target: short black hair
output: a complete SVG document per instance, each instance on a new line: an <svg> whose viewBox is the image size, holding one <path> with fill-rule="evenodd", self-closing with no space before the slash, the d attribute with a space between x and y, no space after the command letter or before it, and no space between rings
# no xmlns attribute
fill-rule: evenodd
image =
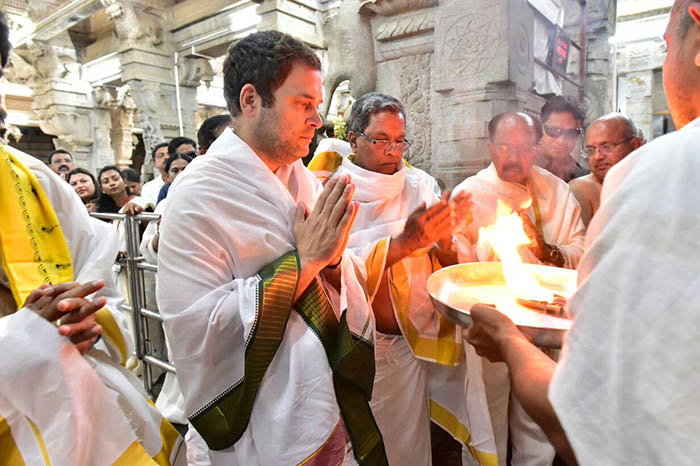
<svg viewBox="0 0 700 466"><path fill-rule="evenodd" d="M566 112L571 114L576 120L580 121L580 125L583 125L585 119L586 111L583 105L573 98L566 96L553 96L544 104L541 110L540 120L544 125L553 112Z"/></svg>
<svg viewBox="0 0 700 466"><path fill-rule="evenodd" d="M141 182L141 178L139 172L132 168L126 168L122 171L122 175L125 180L131 182Z"/></svg>
<svg viewBox="0 0 700 466"><path fill-rule="evenodd" d="M174 137L168 144L168 151L169 157L176 153L177 149L180 145L187 144L191 144L194 148L195 152L197 148L197 143L190 138L186 137Z"/></svg>
<svg viewBox="0 0 700 466"><path fill-rule="evenodd" d="M363 95L356 100L352 105L350 118L348 124L348 130L356 133L365 131L370 122L371 116L384 111L390 111L401 115L406 119L406 113L403 104L396 98L388 95L375 92L371 92Z"/></svg>
<svg viewBox="0 0 700 466"><path fill-rule="evenodd" d="M494 141L496 129L503 118L514 116L518 116L529 121L535 130L536 142L539 142L543 134L543 127L541 122L537 119L528 114L520 112L502 112L491 119L488 124L488 137L490 142Z"/></svg>
<svg viewBox="0 0 700 466"><path fill-rule="evenodd" d="M243 86L247 84L253 85L260 96L264 107L269 108L274 104L274 93L288 77L295 63L302 63L316 70L321 70L321 62L311 48L289 35L273 30L268 30L251 34L230 45L223 67L224 83L224 95L229 113L234 117L241 115L240 93Z"/></svg>
<svg viewBox="0 0 700 466"><path fill-rule="evenodd" d="M55 154L61 154L59 153L67 154L71 159L72 162L73 158L73 157L71 153L66 150L62 149L56 149L50 153L48 159L48 163L50 164L52 163L52 159Z"/></svg>
<svg viewBox="0 0 700 466"><path fill-rule="evenodd" d="M165 163L165 173L168 173L172 163L175 161L180 159L185 160L189 163L194 159L193 157L186 153L176 153L170 156L169 156Z"/></svg>
<svg viewBox="0 0 700 466"><path fill-rule="evenodd" d="M152 160L155 160L156 152L159 149L163 147L168 147L168 143L166 142L162 142L158 144L152 149L151 157L152 155Z"/></svg>
<svg viewBox="0 0 700 466"><path fill-rule="evenodd" d="M222 114L220 115L213 116L205 120L199 128L197 134L197 140L200 150L206 151L216 138L216 132L218 128L224 125L229 125L233 118L228 114Z"/></svg>

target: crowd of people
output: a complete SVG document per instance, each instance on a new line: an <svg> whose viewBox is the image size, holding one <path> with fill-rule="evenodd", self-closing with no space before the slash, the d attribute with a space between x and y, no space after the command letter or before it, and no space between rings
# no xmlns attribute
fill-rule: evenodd
<svg viewBox="0 0 700 466"><path fill-rule="evenodd" d="M313 50L286 34L270 30L251 34L231 45L224 63L224 94L229 114L207 119L198 131L198 142L179 136L152 149L156 178L142 185L138 172L109 165L94 174L75 166L70 152L57 150L46 164L5 144L0 147L0 316L0 463L17 464L362 465L426 466L434 463L431 422L455 439L462 465L641 464L692 465L700 455L700 407L694 395L698 374L697 254L700 249L700 221L693 214L699 194L694 185L700 162L694 154L700 131L700 1L675 0L666 34L665 88L677 132L646 143L643 132L623 113L596 116L586 125L586 111L577 100L559 95L547 99L538 116L513 110L496 115L487 125L488 166L451 189L405 160L411 141L405 105L394 96L373 92L357 97L348 119L348 140L322 139L307 167L301 162L323 122L317 110L323 99L321 64ZM578 270L578 289L566 306L573 323L560 354L538 349L505 315L488 305L472 307L472 325L465 330L436 311L425 286L431 273L454 264L500 260L493 248L479 240L479 230L495 222L500 203L519 215L530 244L518 251L523 262ZM155 293L175 374L168 373L156 403L151 405L128 362L133 342L120 302L128 292L110 270L124 241L122 228L89 216L89 212L137 214L150 207L162 216L142 234L141 254L158 268ZM6 25L0 28L0 56L5 66L10 49Z"/></svg>

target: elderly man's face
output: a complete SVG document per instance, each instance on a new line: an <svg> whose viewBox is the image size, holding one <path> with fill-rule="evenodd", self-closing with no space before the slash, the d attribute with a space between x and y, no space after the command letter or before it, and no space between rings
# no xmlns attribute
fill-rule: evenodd
<svg viewBox="0 0 700 466"><path fill-rule="evenodd" d="M367 170L388 175L394 174L403 167L403 153L405 137L405 120L403 114L390 111L383 111L371 115L367 126L362 134L352 133L350 138L351 146L355 154L355 164Z"/></svg>
<svg viewBox="0 0 700 466"><path fill-rule="evenodd" d="M498 123L493 139L488 145L489 153L499 176L503 181L522 184L526 184L528 178L535 161L537 148L536 133L533 127L522 118L516 117L506 117Z"/></svg>
<svg viewBox="0 0 700 466"><path fill-rule="evenodd" d="M642 144L636 134L632 135L629 134L629 128L622 120L616 119L604 121L597 121L591 124L587 130L586 135L586 149L589 154L589 163L591 170L599 181L602 182L610 168L616 164Z"/></svg>

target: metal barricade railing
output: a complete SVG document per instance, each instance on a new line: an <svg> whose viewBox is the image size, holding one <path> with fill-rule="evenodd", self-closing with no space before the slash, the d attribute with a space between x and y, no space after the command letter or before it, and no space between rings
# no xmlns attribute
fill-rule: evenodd
<svg viewBox="0 0 700 466"><path fill-rule="evenodd" d="M143 213L133 216L122 214L100 213L90 213L92 217L104 220L120 220L125 230L126 244L126 253L124 260L126 266L128 281L128 291L130 305L124 304L123 308L131 313L133 321L135 352L135 356L143 364L143 380L146 391L152 395L153 381L153 367L157 367L163 370L174 373L176 372L175 367L167 361L160 359L154 355L147 320L150 319L158 322L162 325L163 318L159 313L146 308L146 292L144 272L157 272L159 266L147 262L140 252L141 236L139 226L141 222L151 222L160 220L160 215L151 213Z"/></svg>

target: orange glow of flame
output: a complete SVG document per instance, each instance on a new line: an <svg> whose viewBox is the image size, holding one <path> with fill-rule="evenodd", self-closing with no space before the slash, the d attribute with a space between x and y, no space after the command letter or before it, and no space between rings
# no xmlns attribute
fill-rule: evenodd
<svg viewBox="0 0 700 466"><path fill-rule="evenodd" d="M553 293L541 285L524 264L518 250L522 246L530 244L530 240L524 230L522 219L504 203L498 200L497 213L497 219L492 225L480 228L478 243L488 243L502 262L503 270L507 288L517 296L526 299L551 302L554 298Z"/></svg>

